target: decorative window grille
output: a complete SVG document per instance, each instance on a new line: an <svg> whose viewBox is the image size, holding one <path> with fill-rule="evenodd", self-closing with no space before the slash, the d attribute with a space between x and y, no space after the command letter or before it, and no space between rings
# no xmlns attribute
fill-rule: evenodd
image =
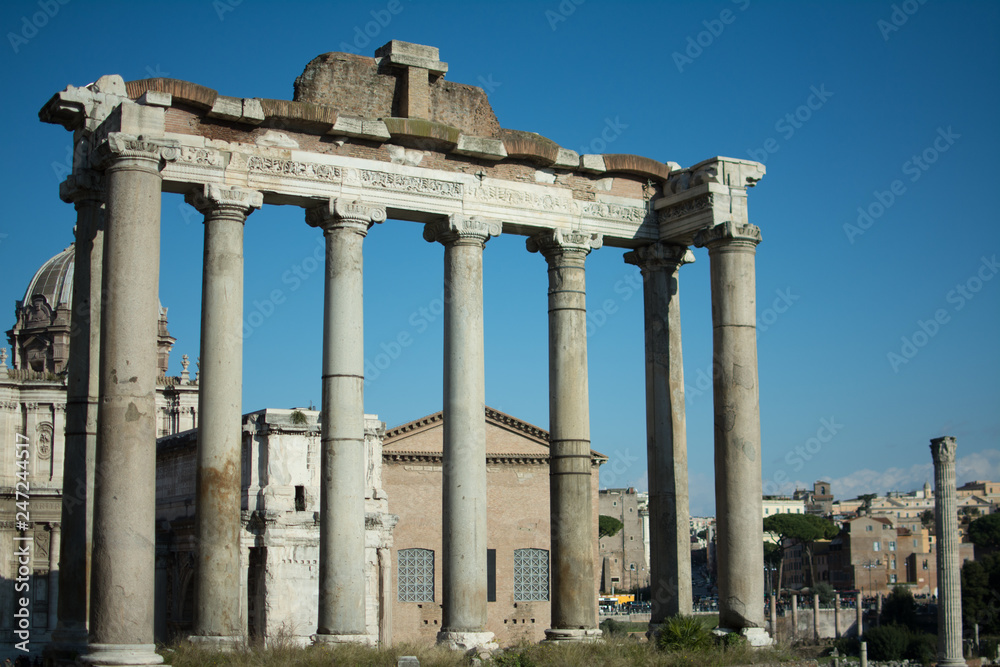
<svg viewBox="0 0 1000 667"><path fill-rule="evenodd" d="M397 599L401 602L434 602L434 550L415 548L399 550L398 555L398 584Z"/></svg>
<svg viewBox="0 0 1000 667"><path fill-rule="evenodd" d="M549 601L549 551L542 549L516 549L514 553L514 586L513 595L514 601Z"/></svg>

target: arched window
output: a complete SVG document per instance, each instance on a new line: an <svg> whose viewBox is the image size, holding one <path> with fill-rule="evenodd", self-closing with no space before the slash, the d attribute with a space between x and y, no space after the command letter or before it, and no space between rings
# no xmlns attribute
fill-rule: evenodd
<svg viewBox="0 0 1000 667"><path fill-rule="evenodd" d="M515 549L514 554L514 562L513 595L514 601L549 601L549 551L542 549Z"/></svg>
<svg viewBox="0 0 1000 667"><path fill-rule="evenodd" d="M420 548L398 550L397 599L401 602L434 602L434 551Z"/></svg>

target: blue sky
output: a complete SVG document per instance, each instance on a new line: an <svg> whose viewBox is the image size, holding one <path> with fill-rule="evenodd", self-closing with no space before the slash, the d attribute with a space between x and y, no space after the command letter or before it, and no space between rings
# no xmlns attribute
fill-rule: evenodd
<svg viewBox="0 0 1000 667"><path fill-rule="evenodd" d="M71 138L61 127L40 124L36 112L54 92L117 72L127 80L163 76L193 81L232 96L291 99L294 78L320 52L351 50L368 56L391 38L438 46L452 81L483 86L503 127L534 131L579 152L633 153L687 166L718 154L764 161L769 174L749 193L750 218L764 234L757 256L758 328L764 488L785 492L823 477L838 496L916 488L932 477L928 439L947 434L959 437L959 480L1000 478L1000 276L1000 235L990 162L1000 151L1000 4L914 0L829 3L749 0L672 3L583 2L441 3L411 0L269 4L253 0L160 3L10 0L0 8L4 140L3 187L6 208L0 222L0 302L6 303L5 331L33 270L72 240L73 208L57 199ZM302 209L271 206L253 214L246 225L246 319L253 324L245 341L244 408L307 406L320 400L322 273L311 260L321 235L305 224ZM441 409L443 248L423 241L419 224L388 220L365 240L366 358L371 363L365 409L394 426ZM642 302L637 269L623 263L620 249L602 248L587 259L592 447L612 457L601 476L602 486L646 486ZM522 236L501 236L484 249L487 403L541 427L548 425L546 271L542 257L526 252ZM697 263L682 268L681 285L692 514L713 513L710 295L707 253L696 249ZM163 196L161 294L176 342L170 373L180 373L180 354L198 355L202 223L177 194Z"/></svg>

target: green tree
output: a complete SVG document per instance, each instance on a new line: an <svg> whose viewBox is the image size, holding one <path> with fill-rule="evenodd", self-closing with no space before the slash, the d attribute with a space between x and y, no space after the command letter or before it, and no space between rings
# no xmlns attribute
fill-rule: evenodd
<svg viewBox="0 0 1000 667"><path fill-rule="evenodd" d="M871 515L871 509L872 501L877 498L877 494L871 493L869 494L863 494L858 497L862 502L862 513L866 515Z"/></svg>
<svg viewBox="0 0 1000 667"><path fill-rule="evenodd" d="M977 546L985 550L992 551L1000 550L1000 513L992 513L978 518L971 522L968 529L968 534L971 541Z"/></svg>
<svg viewBox="0 0 1000 667"><path fill-rule="evenodd" d="M623 528L623 523L619 520L613 517L605 515L599 515L599 538L614 536Z"/></svg>
<svg viewBox="0 0 1000 667"><path fill-rule="evenodd" d="M890 594L884 601L881 619L881 623L885 625L894 624L904 626L912 630L917 629L917 612L916 603L910 590L902 586L895 586Z"/></svg>
<svg viewBox="0 0 1000 667"><path fill-rule="evenodd" d="M934 510L928 509L920 513L920 519L922 527L927 529L932 532L935 530L935 519Z"/></svg>
<svg viewBox="0 0 1000 667"><path fill-rule="evenodd" d="M784 540L791 540L790 545L799 544L803 546L809 566L809 578L807 584L811 586L815 580L815 566L813 556L812 546L815 541L834 538L839 531L835 524L828 520L811 514L777 514L766 517L763 521L763 531L775 533L781 537L783 546L787 546Z"/></svg>
<svg viewBox="0 0 1000 667"><path fill-rule="evenodd" d="M975 623L979 623L981 635L993 635L1000 634L1000 553L992 553L978 560L965 562L961 570L963 622L966 629L970 631Z"/></svg>

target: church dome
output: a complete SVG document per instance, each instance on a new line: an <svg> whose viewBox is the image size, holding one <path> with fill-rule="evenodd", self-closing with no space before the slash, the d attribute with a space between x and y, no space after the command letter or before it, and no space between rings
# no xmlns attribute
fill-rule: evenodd
<svg viewBox="0 0 1000 667"><path fill-rule="evenodd" d="M44 297L48 305L53 311L62 306L69 307L71 304L74 267L74 245L70 244L67 248L45 262L35 274L29 283L23 301L19 304L18 309L31 302L33 297L37 295Z"/></svg>
<svg viewBox="0 0 1000 667"><path fill-rule="evenodd" d="M7 335L12 348L14 367L58 374L65 371L68 360L71 325L75 246L72 242L68 247L45 262L36 272L30 281L22 299L16 303L15 310L17 321ZM158 366L161 373L166 373L170 349L175 341L167 329L167 309L158 303L159 320L158 325Z"/></svg>

